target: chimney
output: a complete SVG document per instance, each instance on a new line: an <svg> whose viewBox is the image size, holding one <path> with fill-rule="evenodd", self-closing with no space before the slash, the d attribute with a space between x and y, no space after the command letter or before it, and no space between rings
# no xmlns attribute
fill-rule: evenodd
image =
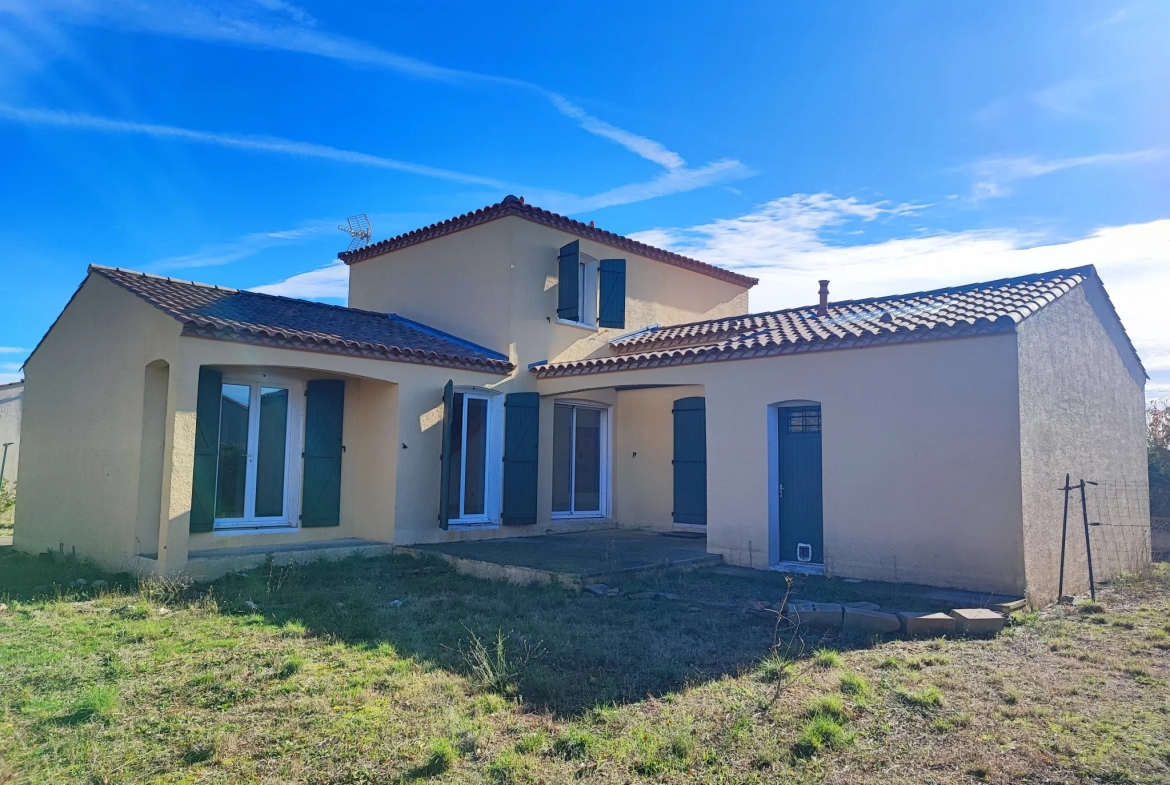
<svg viewBox="0 0 1170 785"><path fill-rule="evenodd" d="M827 307L829 291L829 280L819 280L819 296L820 298L817 310L817 316L822 317L827 315Z"/></svg>

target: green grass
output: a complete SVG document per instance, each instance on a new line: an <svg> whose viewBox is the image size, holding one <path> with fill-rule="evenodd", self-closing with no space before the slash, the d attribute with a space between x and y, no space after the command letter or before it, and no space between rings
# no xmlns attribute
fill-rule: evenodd
<svg viewBox="0 0 1170 785"><path fill-rule="evenodd" d="M1103 590L1100 612L1052 608L990 640L875 641L828 635L805 645L759 617L728 611L689 612L689 602L642 602L578 595L556 587L519 587L459 576L444 565L398 557L255 569L196 587L185 581L145 581L0 550L0 707L0 782L319 783L801 782L918 783L984 769L993 781L1170 781L1170 747L1166 744L1168 653L1159 647L1170 610L1170 569ZM650 577L622 585L727 603L774 600L787 590L775 574L706 571ZM852 600L850 585L819 578L796 586L804 598ZM76 577L110 581L104 588L69 586Z"/></svg>
<svg viewBox="0 0 1170 785"><path fill-rule="evenodd" d="M827 648L818 648L813 655L812 660L815 667L822 669L829 669L842 666L843 660L841 656L837 651Z"/></svg>

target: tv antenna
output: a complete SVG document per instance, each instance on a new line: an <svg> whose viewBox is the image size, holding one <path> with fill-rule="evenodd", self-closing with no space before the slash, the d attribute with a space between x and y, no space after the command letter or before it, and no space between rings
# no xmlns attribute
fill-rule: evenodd
<svg viewBox="0 0 1170 785"><path fill-rule="evenodd" d="M338 229L350 235L351 241L346 251L353 251L368 246L371 240L371 229L367 214L359 214L346 219L348 226L339 226Z"/></svg>

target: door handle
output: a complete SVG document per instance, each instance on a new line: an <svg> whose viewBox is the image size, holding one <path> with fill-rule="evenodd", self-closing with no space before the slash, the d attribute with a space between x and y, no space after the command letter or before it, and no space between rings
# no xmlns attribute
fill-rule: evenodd
<svg viewBox="0 0 1170 785"><path fill-rule="evenodd" d="M784 488L783 484L779 484L778 487L778 498L782 498L784 494Z"/></svg>

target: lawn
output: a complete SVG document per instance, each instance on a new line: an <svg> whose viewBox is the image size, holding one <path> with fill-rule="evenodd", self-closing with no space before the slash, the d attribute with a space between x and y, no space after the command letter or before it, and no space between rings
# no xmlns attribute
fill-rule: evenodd
<svg viewBox="0 0 1170 785"><path fill-rule="evenodd" d="M1092 603L1021 615L996 640L879 640L836 637L790 642L768 619L739 610L751 599L779 599L786 590L779 575L710 570L652 577L621 588L671 593L689 601L579 595L555 587L517 587L459 576L440 563L401 557L254 570L203 586L145 582L0 549L0 724L0 782L272 782L349 783L424 782L881 782L1170 782L1170 568L1110 586ZM794 587L804 597L850 597L850 585L823 580Z"/></svg>

